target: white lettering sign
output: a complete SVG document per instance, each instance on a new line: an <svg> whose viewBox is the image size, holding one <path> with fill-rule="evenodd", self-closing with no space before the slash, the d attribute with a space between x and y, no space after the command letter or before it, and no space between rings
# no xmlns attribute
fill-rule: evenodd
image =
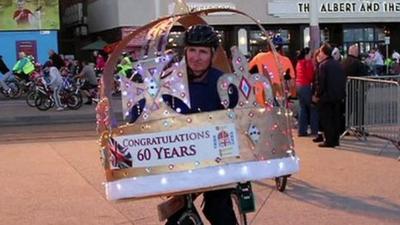
<svg viewBox="0 0 400 225"><path fill-rule="evenodd" d="M144 134L120 136L113 138L123 150L124 155L130 155L132 162L132 167L146 167L172 165L188 162L200 162L206 160L220 160L224 158L239 155L239 147L234 123L225 125L219 125L190 129L178 129L180 130Z"/></svg>
<svg viewBox="0 0 400 225"><path fill-rule="evenodd" d="M392 17L400 14L400 0L390 0L382 1L374 0L370 1L350 0L319 0L319 12L321 18L333 18L338 16L347 17L366 17L371 16L371 14L379 14L380 17L385 16ZM291 2L283 0L273 0L268 3L268 14L281 17L282 18L307 18L310 11L310 1L306 0L295 1Z"/></svg>
<svg viewBox="0 0 400 225"><path fill-rule="evenodd" d="M236 9L236 5L230 2L219 3L215 3L207 2L209 3L201 2L187 2L187 4L188 6L191 11L197 11L211 9ZM175 7L175 3L170 3L168 9L169 7L169 14L173 14L173 11ZM234 13L226 12L220 12L218 13L214 13L211 15L230 15Z"/></svg>

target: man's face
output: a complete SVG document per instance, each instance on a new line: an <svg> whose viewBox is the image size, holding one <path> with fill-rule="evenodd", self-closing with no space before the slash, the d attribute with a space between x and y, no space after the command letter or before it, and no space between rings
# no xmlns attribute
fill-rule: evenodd
<svg viewBox="0 0 400 225"><path fill-rule="evenodd" d="M189 46L186 50L186 58L188 66L193 72L195 76L201 76L209 67L211 63L212 57L212 51L210 47L200 47Z"/></svg>

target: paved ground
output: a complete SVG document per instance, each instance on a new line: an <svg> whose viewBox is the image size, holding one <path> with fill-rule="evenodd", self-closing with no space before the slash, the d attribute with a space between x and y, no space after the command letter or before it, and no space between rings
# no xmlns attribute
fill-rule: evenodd
<svg viewBox="0 0 400 225"><path fill-rule="evenodd" d="M0 107L0 224L31 224L35 225L52 224L127 224L144 225L163 224L157 221L156 206L163 199L155 198L146 200L109 202L105 199L103 186L104 176L100 164L94 128L94 106L85 106L77 111L58 112L54 111L41 112L26 105L23 100L9 101L1 100ZM320 149L308 138L295 139L297 152L301 159L301 171L289 179L287 191L282 193L276 191L272 180L257 181L253 187L256 196L257 212L249 214L250 224L257 225L272 224L276 225L285 224L301 225L318 224L336 225L349 224L354 225L400 224L400 162L396 161L399 151L390 146L380 155L376 154L386 143L375 139L371 139L366 144L347 136L339 149Z"/></svg>
<svg viewBox="0 0 400 225"><path fill-rule="evenodd" d="M150 225L163 223L157 222L156 205L163 199L155 198L146 200L110 202L105 199L102 183L105 179L100 165L96 139L90 138L85 140L78 139L65 141L39 142L33 140L22 143L9 144L2 142L0 146L0 212L1 224L120 224ZM366 145L353 140L344 141L341 148L336 150L317 149L309 137L295 140L298 155L301 157L301 172L289 179L287 192L281 193L276 191L272 179L254 183L254 189L256 196L257 212L249 215L250 224L257 225L273 224L277 225L282 224L327 224L331 225L354 224L372 224L400 224L400 196L399 192L400 182L400 163L394 159L399 152L389 147L381 156L377 156L377 148L362 150ZM381 141L371 140L372 145L383 146Z"/></svg>

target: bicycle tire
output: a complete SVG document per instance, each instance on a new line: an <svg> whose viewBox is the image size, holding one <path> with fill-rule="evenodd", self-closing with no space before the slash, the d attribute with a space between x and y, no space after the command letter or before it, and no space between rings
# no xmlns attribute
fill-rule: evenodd
<svg viewBox="0 0 400 225"><path fill-rule="evenodd" d="M35 100L35 104L36 108L40 110L41 111L46 111L50 109L53 105L53 102L51 98L45 95L43 95L39 94L39 95Z"/></svg>
<svg viewBox="0 0 400 225"><path fill-rule="evenodd" d="M287 183L287 180L288 176L279 176L281 177L276 177L275 180L276 187L278 191L283 192L285 191Z"/></svg>
<svg viewBox="0 0 400 225"><path fill-rule="evenodd" d="M6 97L13 99L19 98L22 94L22 91L18 82L14 81L10 81L6 83L8 84L7 85L10 89L11 87L11 93L6 95Z"/></svg>
<svg viewBox="0 0 400 225"><path fill-rule="evenodd" d="M28 106L32 107L36 107L35 102L36 98L38 98L38 94L39 95L36 90L31 90L27 93L26 98L26 102Z"/></svg>
<svg viewBox="0 0 400 225"><path fill-rule="evenodd" d="M66 99L66 104L69 109L73 110L77 110L77 109L81 108L83 100L82 101L82 96L80 94L70 93L71 94L67 94Z"/></svg>

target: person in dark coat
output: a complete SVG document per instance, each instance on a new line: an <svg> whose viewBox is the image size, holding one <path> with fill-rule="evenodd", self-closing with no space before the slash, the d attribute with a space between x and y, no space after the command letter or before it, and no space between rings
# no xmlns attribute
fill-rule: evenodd
<svg viewBox="0 0 400 225"><path fill-rule="evenodd" d="M357 45L353 45L351 46L350 46L348 51L348 55L344 61L342 62L345 72L346 77L349 76L367 76L368 74L368 67L364 64L363 64L359 58L359 49Z"/></svg>
<svg viewBox="0 0 400 225"><path fill-rule="evenodd" d="M49 59L52 63L52 65L56 67L59 71L62 67L65 67L65 63L64 61L59 54L57 54L54 50L50 49L52 50L49 50L48 55L49 53Z"/></svg>
<svg viewBox="0 0 400 225"><path fill-rule="evenodd" d="M332 47L326 43L320 47L320 51L317 57L319 58L320 64L318 68L318 81L319 87L316 96L317 102L320 112L322 126L325 137L325 142L320 144L319 147L334 147L339 145L340 131L340 126L341 104L345 96L346 76L343 68L340 63L331 57L332 51Z"/></svg>

